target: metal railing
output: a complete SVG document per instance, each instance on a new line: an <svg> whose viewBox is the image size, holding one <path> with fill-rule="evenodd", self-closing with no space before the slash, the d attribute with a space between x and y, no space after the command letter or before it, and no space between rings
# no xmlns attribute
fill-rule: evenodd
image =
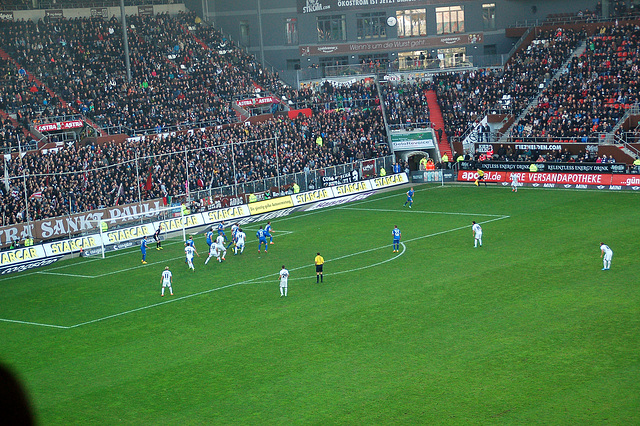
<svg viewBox="0 0 640 426"><path fill-rule="evenodd" d="M350 163L302 172L291 174L281 175L271 178L232 185L212 188L196 191L191 191L189 197L192 200L198 200L206 197L227 196L236 196L246 194L250 194L261 193L266 191L287 192L294 193L291 187L295 182L300 188L301 192L322 188L322 176L335 176L350 172L354 170L360 171L362 161L356 161ZM374 159L376 163L376 171L379 171L381 167L390 172L394 161L394 155L390 155ZM185 195L181 194L176 197L181 197Z"/></svg>
<svg viewBox="0 0 640 426"><path fill-rule="evenodd" d="M508 28L517 28L536 27L548 25L557 25L581 23L596 23L613 22L616 20L635 20L640 19L640 14L629 14L631 15L615 16L609 18L588 16L581 16L549 17L542 19L516 21L514 24L508 26Z"/></svg>
<svg viewBox="0 0 640 426"><path fill-rule="evenodd" d="M0 10L23 10L46 9L67 9L80 8L103 7L118 7L120 4L119 0L62 0L55 1L49 0L30 2L32 1L18 1L14 0L0 5ZM183 3L183 0L124 0L124 6L131 6L171 4L178 4Z"/></svg>

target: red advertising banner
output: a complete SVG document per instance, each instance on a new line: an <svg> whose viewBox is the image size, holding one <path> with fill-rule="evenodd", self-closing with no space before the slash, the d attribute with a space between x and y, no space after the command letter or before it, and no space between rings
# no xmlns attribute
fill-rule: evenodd
<svg viewBox="0 0 640 426"><path fill-rule="evenodd" d="M253 107L262 105L275 103L279 103L279 100L276 98L270 96L268 97L264 97L248 99L240 100L236 102L238 106L245 107Z"/></svg>
<svg viewBox="0 0 640 426"><path fill-rule="evenodd" d="M545 187L572 188L585 189L589 186L595 186L599 189L606 189L618 190L624 187L636 190L640 189L640 175L616 174L597 174L575 173L541 173L521 172L487 171L485 175L484 181L491 183L501 183L510 184L513 175L517 175L519 184L526 184L536 187L540 186ZM477 180L477 171L470 171L462 170L458 172L458 181L462 181L471 182Z"/></svg>
<svg viewBox="0 0 640 426"><path fill-rule="evenodd" d="M52 132L72 129L81 128L84 126L84 122L81 120L73 120L69 121L59 122L52 123L38 124L33 127L40 132Z"/></svg>

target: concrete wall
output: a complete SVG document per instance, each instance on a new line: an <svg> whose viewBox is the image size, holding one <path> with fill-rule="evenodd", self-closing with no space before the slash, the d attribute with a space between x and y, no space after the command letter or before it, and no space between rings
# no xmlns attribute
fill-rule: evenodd
<svg viewBox="0 0 640 426"><path fill-rule="evenodd" d="M13 11L13 20L29 20L36 21L44 18L46 14L45 10L39 9L41 10L25 10ZM165 5L153 5L154 14L168 13L173 15L187 10L184 4L167 4ZM63 9L63 14L64 18L69 18L90 17L92 8L78 8L76 9ZM107 17L115 16L119 19L121 15L119 7L107 7ZM138 15L138 6L126 6L125 11L126 15Z"/></svg>
<svg viewBox="0 0 640 426"><path fill-rule="evenodd" d="M571 0L556 1L544 0L473 0L441 1L427 0L409 5L371 6L357 10L343 8L342 10L329 12L298 13L298 0L203 0L208 2L209 20L235 40L240 41L240 21L247 21L249 28L248 50L260 59L260 35L258 17L258 7L259 1L262 14L262 40L266 61L280 71L286 69L287 60L300 59L302 68L319 63L319 56L300 57L298 46L286 46L284 32L286 18L296 18L298 23L299 45L318 45L316 26L317 15L345 14L347 33L346 43L359 41L356 35L356 14L364 12L385 12L387 16L395 16L396 10L416 8L425 8L427 16L427 36L436 36L435 8L445 5L463 5L465 10L465 34L480 32L484 34L483 43L475 46L467 46L467 55L484 54L484 45L495 45L497 54L506 54L517 40L506 38L504 30L518 21L544 19L551 13L569 13L588 8L593 10L597 1ZM482 17L482 6L486 3L496 3L496 30L484 31ZM397 40L397 27L386 26L387 38L381 41L390 41ZM358 63L358 54L349 55L350 63ZM399 53L389 50L390 59L392 53Z"/></svg>

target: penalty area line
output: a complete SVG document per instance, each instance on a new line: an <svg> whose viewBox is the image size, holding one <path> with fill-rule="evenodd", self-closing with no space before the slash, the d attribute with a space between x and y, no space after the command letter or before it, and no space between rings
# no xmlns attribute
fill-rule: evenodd
<svg viewBox="0 0 640 426"><path fill-rule="evenodd" d="M49 324L39 323L26 321L14 320L2 318L0 318L1 323L2 322L15 323L20 324L31 325L45 327L63 329L67 329L72 328L68 326L64 326Z"/></svg>
<svg viewBox="0 0 640 426"><path fill-rule="evenodd" d="M270 274L238 282L171 299L107 316L69 326L61 326L20 321L0 319L0 321L4 321L64 329L72 329L133 313L179 301L225 289L241 285L255 284L258 281L274 278L275 274ZM406 252L406 247L405 243L432 237L464 229L468 229L470 225L460 227L451 229L430 234L406 240L400 243L403 249L399 254L387 259L376 263L355 268L349 270L336 272L325 275L331 276L354 272L365 269L381 265L397 259ZM385 245L357 252L327 260L325 263L331 262L383 249L388 249L390 244ZM482 224L509 218L511 216L503 216L478 223ZM294 271L306 268L310 268L315 265L304 265L295 268L291 268L290 271ZM314 275L306 277L300 277L292 278L292 280L312 279ZM136 269L144 266L141 265L130 269ZM181 256L174 259L179 259L183 256Z"/></svg>

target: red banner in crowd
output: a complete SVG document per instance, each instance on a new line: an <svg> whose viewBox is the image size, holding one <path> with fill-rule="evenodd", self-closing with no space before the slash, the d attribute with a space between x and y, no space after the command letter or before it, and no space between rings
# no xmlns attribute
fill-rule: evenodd
<svg viewBox="0 0 640 426"><path fill-rule="evenodd" d="M84 122L81 120L72 120L70 121L58 122L52 123L38 124L34 126L37 131L42 132L52 132L72 129L81 128L84 126Z"/></svg>
<svg viewBox="0 0 640 426"><path fill-rule="evenodd" d="M240 100L236 102L238 106L245 107L253 107L258 106L275 103L279 103L279 100L274 97L270 96L268 97L263 97L248 99Z"/></svg>
<svg viewBox="0 0 640 426"><path fill-rule="evenodd" d="M640 175L608 174L565 173L519 172L489 171L485 173L484 181L488 182L499 183L505 182L510 183L514 174L518 176L518 182L522 184L531 184L532 186L559 185L569 185L568 187L575 185L590 185L594 186L611 185L623 187L640 187ZM458 181L464 181L471 182L477 180L477 172L462 170L458 172Z"/></svg>

